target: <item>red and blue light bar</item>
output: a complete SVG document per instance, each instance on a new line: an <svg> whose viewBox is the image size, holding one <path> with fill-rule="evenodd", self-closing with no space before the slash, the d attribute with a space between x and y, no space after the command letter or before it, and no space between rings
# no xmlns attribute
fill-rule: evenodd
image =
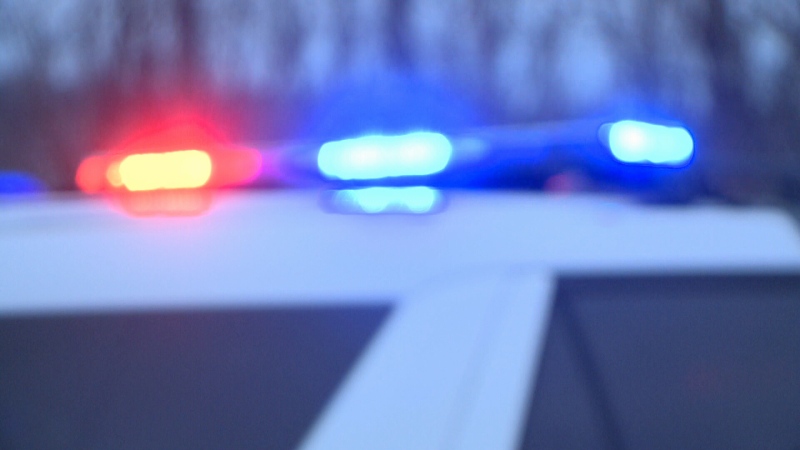
<svg viewBox="0 0 800 450"><path fill-rule="evenodd" d="M441 173L490 171L493 162L509 160L517 164L538 165L545 151L553 147L598 147L598 140L606 146L610 160L627 165L645 165L679 169L691 163L695 152L693 136L683 127L625 120L606 124L595 122L569 122L532 127L483 129L454 138L432 131L423 130L394 135L370 134L323 143L283 146L284 151L268 153L228 144L205 126L192 122L168 125L136 137L116 150L87 158L79 167L75 181L79 188L86 193L111 193L136 207L136 214L147 214L150 203L155 214L164 205L180 204L175 198L192 198L189 193L209 192L223 187L248 185L269 175L289 186L311 185L358 188L344 191L332 198L332 205L368 212L434 211L441 200L426 185L435 185ZM270 156L269 174L264 174L265 156ZM393 186L411 186L404 190L389 190ZM272 165L279 162L282 172ZM585 164L592 164L585 155Z"/></svg>

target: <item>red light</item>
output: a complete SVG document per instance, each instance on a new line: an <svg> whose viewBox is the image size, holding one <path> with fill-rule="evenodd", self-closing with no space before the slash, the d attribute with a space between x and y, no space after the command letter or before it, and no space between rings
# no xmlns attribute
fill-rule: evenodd
<svg viewBox="0 0 800 450"><path fill-rule="evenodd" d="M84 160L78 168L75 180L78 187L86 193L109 193L124 211L134 216L173 215L195 215L205 212L211 205L211 189L248 183L258 178L262 172L263 161L261 153L255 150L227 145L205 127L192 122L174 124L158 128L128 141L125 145L106 154L92 156Z"/></svg>
<svg viewBox="0 0 800 450"><path fill-rule="evenodd" d="M96 193L105 190L107 181L106 176L106 171L109 165L109 156L93 156L84 160L80 165L77 171L75 180L78 187L83 191L87 193Z"/></svg>
<svg viewBox="0 0 800 450"><path fill-rule="evenodd" d="M216 187L239 185L249 183L257 179L262 172L264 162L261 153L253 149L241 148L230 148L212 155L214 166L209 184Z"/></svg>
<svg viewBox="0 0 800 450"><path fill-rule="evenodd" d="M198 119L181 119L163 123L149 128L125 140L114 152L127 154L136 153L157 153L188 149L197 149L210 150L224 145L226 139L214 131L212 127Z"/></svg>
<svg viewBox="0 0 800 450"><path fill-rule="evenodd" d="M130 141L120 150L87 158L80 166L76 174L76 184L83 191L88 193L128 191L132 192L183 189L214 188L244 184L254 181L261 173L263 163L261 154L257 151L223 144L220 139L206 129L194 123L187 123L159 129Z"/></svg>

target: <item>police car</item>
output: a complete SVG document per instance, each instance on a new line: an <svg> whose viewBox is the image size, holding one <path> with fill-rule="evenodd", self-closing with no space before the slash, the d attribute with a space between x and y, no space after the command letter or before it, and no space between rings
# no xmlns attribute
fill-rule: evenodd
<svg viewBox="0 0 800 450"><path fill-rule="evenodd" d="M505 161L499 143L561 136L542 130L490 130L454 137L424 130L402 135L368 135L317 144L303 143L256 149L223 145L210 134L191 129L167 128L86 160L75 178L83 193L46 194L26 200L6 200L0 213L0 380L0 442L4 448L230 448L375 449L656 448L792 448L800 443L800 353L800 237L793 219L780 209L703 203L664 206L640 203L623 194L473 190L457 183L484 161ZM594 128L597 147L627 170L663 165L679 171L692 161L695 146L685 128L621 120ZM248 185L293 187L281 189L226 189Z"/></svg>

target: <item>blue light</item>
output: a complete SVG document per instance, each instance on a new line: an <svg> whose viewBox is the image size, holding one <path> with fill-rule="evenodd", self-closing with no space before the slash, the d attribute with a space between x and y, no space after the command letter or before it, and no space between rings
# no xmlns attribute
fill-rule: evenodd
<svg viewBox="0 0 800 450"><path fill-rule="evenodd" d="M440 207L442 200L441 193L437 190L422 186L413 187L372 187L360 189L352 189L336 191L333 200L333 207L339 212L373 214L400 213L423 214L434 212Z"/></svg>
<svg viewBox="0 0 800 450"><path fill-rule="evenodd" d="M22 172L0 172L0 195L15 195L34 194L40 192L45 191L45 187L43 183L33 176Z"/></svg>
<svg viewBox="0 0 800 450"><path fill-rule="evenodd" d="M435 174L445 169L452 156L452 145L448 138L441 134L429 132L416 132L397 136L373 135L325 143L320 149L318 156L318 166L323 175L329 179L352 180L371 180L395 177L422 176Z"/></svg>
<svg viewBox="0 0 800 450"><path fill-rule="evenodd" d="M676 167L686 166L691 160L694 154L694 141L689 131L681 127L674 127L627 120L618 122L602 128L607 131L607 144L614 157L620 162L630 164L645 164Z"/></svg>

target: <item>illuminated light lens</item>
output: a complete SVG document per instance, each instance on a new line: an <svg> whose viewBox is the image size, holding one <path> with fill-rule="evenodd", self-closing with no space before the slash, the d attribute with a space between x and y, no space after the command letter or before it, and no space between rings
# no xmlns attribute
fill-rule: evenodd
<svg viewBox="0 0 800 450"><path fill-rule="evenodd" d="M439 191L428 187L418 186L416 187L374 187L359 189L353 189L336 191L333 198L333 207L338 212L374 214L399 213L424 214L433 212L439 209L442 203L442 197Z"/></svg>
<svg viewBox="0 0 800 450"><path fill-rule="evenodd" d="M373 135L325 143L319 150L318 159L318 166L323 175L329 179L352 180L366 180L399 177L432 175L440 172L446 168L452 156L452 144L443 134L428 132L416 132L408 134L393 136Z"/></svg>
<svg viewBox="0 0 800 450"><path fill-rule="evenodd" d="M161 153L151 152L126 155L112 154L92 156L84 160L77 170L75 181L81 190L89 194L105 191L147 191L232 186L246 184L259 178L262 174L264 163L262 155L259 151L247 148L217 148L213 153L199 150L185 150Z"/></svg>
<svg viewBox="0 0 800 450"><path fill-rule="evenodd" d="M633 121L622 121L603 128L608 130L607 142L613 156L620 162L631 164L646 164L681 167L689 163L694 154L694 141L692 136L686 128L665 126Z"/></svg>
<svg viewBox="0 0 800 450"><path fill-rule="evenodd" d="M117 188L123 187L123 184L119 169L120 165L120 161L111 163L106 171L106 178L109 183L112 187Z"/></svg>
<svg viewBox="0 0 800 450"><path fill-rule="evenodd" d="M119 179L122 185L130 191L148 191L164 189L183 189L198 188L207 184L212 174L212 162L208 153L197 150L184 150L180 151L161 153L137 154L126 156L119 164ZM107 173L108 183L114 185L115 179Z"/></svg>
<svg viewBox="0 0 800 450"><path fill-rule="evenodd" d="M123 144L115 147L107 153L86 158L79 167L75 179L76 185L83 191L90 194L104 192L119 194L126 192L140 192L224 187L244 184L254 181L260 177L264 168L263 154L256 150L226 144L212 129L196 118L184 117L164 123L131 137Z"/></svg>
<svg viewBox="0 0 800 450"><path fill-rule="evenodd" d="M92 156L84 160L80 165L76 173L75 182L79 189L86 193L95 193L101 191L106 187L107 179L108 158L104 156Z"/></svg>
<svg viewBox="0 0 800 450"><path fill-rule="evenodd" d="M214 154L214 164L212 178L209 183L214 186L225 186L245 184L254 181L262 174L264 163L261 153L255 150L246 148L236 148L234 149L228 149Z"/></svg>
<svg viewBox="0 0 800 450"><path fill-rule="evenodd" d="M44 191L45 187L43 183L35 177L29 174L23 172L9 171L0 171L0 196L9 196L29 194L33 194Z"/></svg>

